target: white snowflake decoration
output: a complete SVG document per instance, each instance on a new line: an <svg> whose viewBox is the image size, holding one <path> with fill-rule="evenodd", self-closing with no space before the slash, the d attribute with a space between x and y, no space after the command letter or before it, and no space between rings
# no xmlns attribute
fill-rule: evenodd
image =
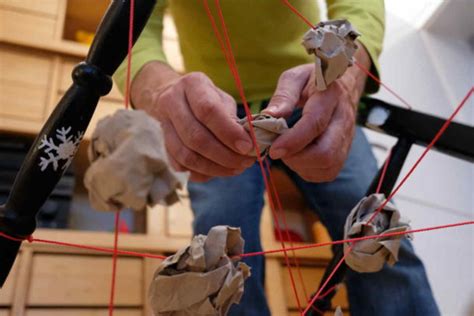
<svg viewBox="0 0 474 316"><path fill-rule="evenodd" d="M39 150L43 149L43 152L49 156L47 157L40 157L40 161L39 165L41 168L41 172L47 169L50 164L56 172L58 167L61 160L65 161L64 165L62 166L62 170L66 169L71 163L75 153L82 138L85 132L77 132L77 136L68 135L72 128L70 127L67 128L63 127L56 130L56 137L60 142L57 146L52 137L48 139L47 135L44 135L38 148Z"/></svg>

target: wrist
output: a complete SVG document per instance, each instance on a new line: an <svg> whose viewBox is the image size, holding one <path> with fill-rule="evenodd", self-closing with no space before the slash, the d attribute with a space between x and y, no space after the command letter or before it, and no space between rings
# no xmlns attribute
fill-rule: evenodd
<svg viewBox="0 0 474 316"><path fill-rule="evenodd" d="M354 55L356 62L353 66L349 68L350 73L352 74L355 80L356 84L355 88L357 92L358 98L364 93L367 80L367 75L365 71L364 71L357 65L358 63L362 67L366 69L371 69L372 61L367 51L361 42L358 41L357 43L359 47Z"/></svg>
<svg viewBox="0 0 474 316"><path fill-rule="evenodd" d="M180 77L182 76L168 65L158 61L153 61L144 65L135 77L132 83L130 98L134 108L144 110L148 112L154 104L157 96Z"/></svg>

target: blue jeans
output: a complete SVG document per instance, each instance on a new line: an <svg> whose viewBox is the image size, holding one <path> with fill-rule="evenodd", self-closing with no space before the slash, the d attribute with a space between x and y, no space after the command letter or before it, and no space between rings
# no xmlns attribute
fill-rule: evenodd
<svg viewBox="0 0 474 316"><path fill-rule="evenodd" d="M415 254L410 242L405 239L400 250L398 263L392 267L386 266L380 272L360 274L349 269L346 278L351 315L421 315L426 316L439 314L422 262ZM261 251L259 224L263 205L264 183L257 163L238 176L215 178L205 183L189 183L188 187L195 216L193 226L194 234L206 234L210 228L216 225L228 225L240 227L245 241L245 252ZM333 240L342 239L344 222L349 212L364 195L377 170L377 165L369 144L361 128L357 128L349 156L336 180L329 183L308 183L278 160L272 163L283 167L302 193L311 209L315 210L328 230ZM240 304L231 309L230 315L263 316L270 315L264 294L264 256L245 258L246 263L252 268L252 276L246 281L244 295Z"/></svg>

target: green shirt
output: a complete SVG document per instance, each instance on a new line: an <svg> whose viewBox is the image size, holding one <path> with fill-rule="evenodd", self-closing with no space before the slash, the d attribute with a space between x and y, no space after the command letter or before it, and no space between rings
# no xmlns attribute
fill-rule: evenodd
<svg viewBox="0 0 474 316"><path fill-rule="evenodd" d="M222 0L221 5L239 71L248 101L257 101L269 98L273 93L280 74L284 71L295 66L314 61L314 56L307 54L301 43L302 37L308 29L307 25L279 0ZM159 0L144 30L133 49L132 78L136 75L143 65L151 61L167 62L162 46L163 14L167 6L173 18L178 32L180 45L186 72L201 71L208 75L218 87L231 94L234 98L239 99L231 73L213 31L201 1L195 0ZM362 35L359 39L369 53L374 66L371 70L377 74L378 64L378 57L381 51L384 31L384 0L326 0L329 19L348 19ZM316 0L291 0L290 2L311 21L316 24L319 20L319 11ZM117 71L114 78L122 90L126 80L126 60ZM367 92L377 91L377 85L369 80ZM218 18L213 1L209 1L209 5L217 22Z"/></svg>

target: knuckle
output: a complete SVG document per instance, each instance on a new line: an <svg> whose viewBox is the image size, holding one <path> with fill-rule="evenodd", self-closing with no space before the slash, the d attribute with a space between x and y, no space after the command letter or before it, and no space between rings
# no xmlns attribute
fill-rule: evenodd
<svg viewBox="0 0 474 316"><path fill-rule="evenodd" d="M182 164L186 167L195 167L198 163L198 159L197 155L192 152L188 150L181 150L180 157Z"/></svg>
<svg viewBox="0 0 474 316"><path fill-rule="evenodd" d="M281 76L282 79L289 80L293 80L299 77L300 73L300 70L296 67L297 68L292 68L283 72Z"/></svg>
<svg viewBox="0 0 474 316"><path fill-rule="evenodd" d="M197 81L202 81L207 80L207 76L203 73L201 72L191 72L182 77L183 82L186 84L191 84Z"/></svg>
<svg viewBox="0 0 474 316"><path fill-rule="evenodd" d="M320 135L323 131L325 127L325 125L322 119L320 118L316 118L313 114L311 118L310 118L312 121L310 127L311 125L311 135L316 136Z"/></svg>
<svg viewBox="0 0 474 316"><path fill-rule="evenodd" d="M217 108L215 104L210 102L207 98L202 97L193 102L195 103L195 107L196 115L201 122L205 124L213 117Z"/></svg>
<svg viewBox="0 0 474 316"><path fill-rule="evenodd" d="M295 96L291 95L288 91L284 90L279 90L281 91L278 91L273 95L271 99L271 103L276 104L278 105L283 104L290 102L295 102L296 100Z"/></svg>
<svg viewBox="0 0 474 316"><path fill-rule="evenodd" d="M191 129L187 138L188 138L189 145L193 148L200 148L203 146L205 146L208 141L208 140L204 131L200 128L193 128L195 129Z"/></svg>

